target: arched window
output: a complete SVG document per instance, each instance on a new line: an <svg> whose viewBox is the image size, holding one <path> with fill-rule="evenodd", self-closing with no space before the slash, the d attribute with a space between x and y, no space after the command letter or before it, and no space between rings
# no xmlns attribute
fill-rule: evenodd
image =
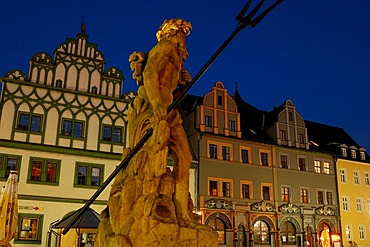
<svg viewBox="0 0 370 247"><path fill-rule="evenodd" d="M295 227L291 222L287 221L283 223L281 227L281 238L283 245L296 245L296 231Z"/></svg>
<svg viewBox="0 0 370 247"><path fill-rule="evenodd" d="M217 218L212 219L209 223L210 226L217 231L218 235L218 244L226 244L226 236L225 225L223 221L219 218L215 217Z"/></svg>
<svg viewBox="0 0 370 247"><path fill-rule="evenodd" d="M97 94L98 91L96 86L93 86L91 91L93 94Z"/></svg>
<svg viewBox="0 0 370 247"><path fill-rule="evenodd" d="M269 228L266 222L259 220L254 225L254 244L257 245L269 245L270 243Z"/></svg>

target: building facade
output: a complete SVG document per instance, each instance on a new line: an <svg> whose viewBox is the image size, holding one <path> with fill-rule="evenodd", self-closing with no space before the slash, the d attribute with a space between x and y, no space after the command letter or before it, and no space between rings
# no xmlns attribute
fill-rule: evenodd
<svg viewBox="0 0 370 247"><path fill-rule="evenodd" d="M346 133L343 129L311 122L307 122L316 132L311 133L317 141L318 148L330 150L336 154L336 167L338 194L338 200L340 208L340 214L343 246L370 246L369 234L370 228L370 160L365 148L362 147Z"/></svg>
<svg viewBox="0 0 370 247"><path fill-rule="evenodd" d="M311 140L304 120L298 113L290 100L268 112L257 109L243 100L237 90L234 96L230 95L221 82L217 82L210 92L201 97L189 95L182 105L186 128L192 148L198 159L199 175L198 173L199 201L198 207L202 216L202 222L215 228L219 234L219 246L328 246L340 243L340 223L335 171L335 154L326 150L317 150L310 148L314 145Z"/></svg>
<svg viewBox="0 0 370 247"><path fill-rule="evenodd" d="M19 70L11 70L1 79L2 87L0 114L0 185L4 186L10 170L17 170L19 178L19 235L14 241L14 246L47 246L47 234L51 223L61 218L70 212L82 207L118 164L125 146L127 123L127 107L132 94L121 95L124 77L118 68L105 68L105 57L93 43L88 42L88 37L83 31L74 38L69 38L57 47L53 57L44 52L37 52L30 61L29 74ZM110 189L104 191L92 206L98 213L105 207ZM80 229L80 235L75 238L80 247L87 243L87 236L92 230Z"/></svg>

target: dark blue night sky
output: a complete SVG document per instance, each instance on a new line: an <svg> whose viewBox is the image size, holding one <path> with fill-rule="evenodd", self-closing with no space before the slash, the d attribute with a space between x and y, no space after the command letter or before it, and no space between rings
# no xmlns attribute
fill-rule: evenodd
<svg viewBox="0 0 370 247"><path fill-rule="evenodd" d="M370 150L370 101L368 96L370 87L370 0L286 0L254 29L245 29L233 41L192 89L191 94L202 95L209 91L215 82L222 81L232 95L235 90L235 81L244 100L260 109L269 111L276 105L280 105L287 99L291 99L299 112L304 119L344 128L360 145ZM52 55L56 47L68 37L75 37L79 31L83 16L90 42L98 44L98 48L105 55L106 67L119 67L125 74L124 91L137 90L129 68L128 57L133 51L147 51L156 43L155 32L164 19L179 17L190 21L194 28L188 39L188 50L190 54L185 66L194 76L235 28L237 24L235 17L246 2L241 0L222 0L154 1L150 0L134 1L104 0L106 1L86 0L2 0L0 4L1 14L0 77L12 69L21 69L28 74L28 62L36 52L43 51ZM266 6L274 2L267 0Z"/></svg>

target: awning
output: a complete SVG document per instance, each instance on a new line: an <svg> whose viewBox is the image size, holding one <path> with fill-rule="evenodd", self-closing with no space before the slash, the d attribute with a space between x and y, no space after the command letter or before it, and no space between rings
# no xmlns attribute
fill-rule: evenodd
<svg viewBox="0 0 370 247"><path fill-rule="evenodd" d="M101 220L100 214L90 208L88 208L82 215L74 224L71 228L97 228ZM73 219L78 213L81 209L78 210L74 211L73 211L64 216L63 219L57 222L52 225L52 228L65 228Z"/></svg>

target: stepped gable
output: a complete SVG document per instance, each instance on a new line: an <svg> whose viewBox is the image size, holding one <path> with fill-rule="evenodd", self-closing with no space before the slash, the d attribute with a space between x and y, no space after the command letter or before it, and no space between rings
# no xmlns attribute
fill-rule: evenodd
<svg viewBox="0 0 370 247"><path fill-rule="evenodd" d="M114 67L104 68L106 62L103 53L97 49L97 45L93 43L88 42L88 35L85 34L85 30L81 28L81 33L77 34L76 38L67 38L65 42L58 45L52 56L45 52L38 52L33 55L29 62L29 75L20 70L12 70L6 73L5 78L24 81L52 87L94 94L119 98L121 95L124 77L120 69Z"/></svg>

